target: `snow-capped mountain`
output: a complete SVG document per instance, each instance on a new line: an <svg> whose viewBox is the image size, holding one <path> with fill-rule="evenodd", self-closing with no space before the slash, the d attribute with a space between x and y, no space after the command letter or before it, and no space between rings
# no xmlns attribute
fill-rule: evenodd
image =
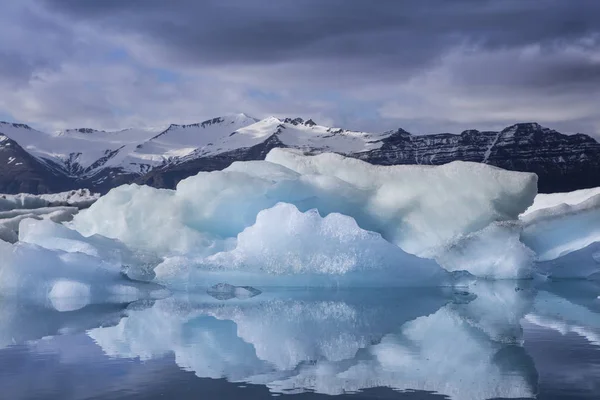
<svg viewBox="0 0 600 400"><path fill-rule="evenodd" d="M0 192L9 193L23 192L44 193L84 187L103 192L121 184L134 182L169 188L174 187L178 181L199 172L225 168L234 161L263 159L273 147L297 148L307 153L336 152L365 160L375 164L441 164L456 160L482 162L508 169L535 172L539 175L539 188L542 192L571 190L600 185L600 143L584 134L565 135L534 123L516 124L498 132L469 130L458 134L413 135L401 129L380 133L359 132L322 126L309 119L269 117L260 121L243 113L215 118L196 124L126 130L110 132L85 128L68 130L51 134L39 131L23 124L0 122L0 165L4 166L0 174Z"/></svg>

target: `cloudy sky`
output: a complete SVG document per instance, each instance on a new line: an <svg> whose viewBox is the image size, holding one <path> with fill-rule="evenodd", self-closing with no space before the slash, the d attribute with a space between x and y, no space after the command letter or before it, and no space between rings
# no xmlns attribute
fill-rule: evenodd
<svg viewBox="0 0 600 400"><path fill-rule="evenodd" d="M375 131L401 127L415 133L458 132L466 128L495 129L517 122L535 121L564 132L600 133L600 0L276 0L114 0L92 1L70 0L4 0L0 4L0 120L21 121L43 129L54 130L69 127L119 128L195 122L219 115L242 112L261 118L269 115L310 117L323 124Z"/></svg>

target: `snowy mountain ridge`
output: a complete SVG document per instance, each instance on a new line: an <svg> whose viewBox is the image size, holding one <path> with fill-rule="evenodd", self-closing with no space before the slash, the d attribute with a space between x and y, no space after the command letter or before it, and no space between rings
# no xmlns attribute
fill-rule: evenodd
<svg viewBox="0 0 600 400"><path fill-rule="evenodd" d="M534 123L515 124L499 132L468 130L458 134L413 135L401 129L379 133L361 132L319 125L311 119L270 117L260 120L244 114L235 114L210 119L193 124L106 131L89 128L70 129L55 133L41 132L25 124L0 122L0 133L4 139L0 143L0 165L5 165L0 174L0 192L13 193L17 192L44 193L84 187L103 192L121 184L135 182L170 188L180 180L198 172L225 168L234 161L261 159L274 147L296 148L310 154L332 152L350 156L381 165L404 164L425 164L438 165L457 160L487 163L511 170L534 172L540 175L540 191L565 191L600 185L600 143L584 134L565 135Z"/></svg>

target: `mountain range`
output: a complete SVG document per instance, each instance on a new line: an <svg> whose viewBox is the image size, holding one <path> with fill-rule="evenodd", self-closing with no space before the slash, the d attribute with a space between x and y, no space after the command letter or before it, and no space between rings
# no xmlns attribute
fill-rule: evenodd
<svg viewBox="0 0 600 400"><path fill-rule="evenodd" d="M136 183L172 189L179 181L198 172L221 169L236 161L263 159L273 147L295 148L310 154L333 152L361 159L377 165L409 164L438 165L457 160L485 163L506 169L537 173L539 192L558 192L600 186L600 143L586 134L566 135L535 123L519 123L498 131L467 130L459 134L444 133L427 135L413 135L401 129L378 133L361 132L319 125L310 119L269 117L260 121L243 113L215 118L196 124L114 131L104 131L87 128L73 129L52 133L38 131L25 124L0 122L0 193L49 193L84 188L103 193L121 184Z"/></svg>

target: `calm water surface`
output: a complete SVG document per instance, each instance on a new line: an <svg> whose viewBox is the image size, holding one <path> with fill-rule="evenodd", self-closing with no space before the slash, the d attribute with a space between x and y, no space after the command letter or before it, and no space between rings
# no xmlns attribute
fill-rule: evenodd
<svg viewBox="0 0 600 400"><path fill-rule="evenodd" d="M489 282L476 284L467 291L435 289L336 290L287 290L267 289L254 298L220 300L203 293L177 295L152 302L94 305L75 310L59 312L50 305L35 305L13 299L0 299L0 391L2 399L255 399L283 396L295 399L333 398L420 399L450 398L455 399L522 398L555 399L600 399L600 285L588 282L563 282L530 288L529 283Z"/></svg>

